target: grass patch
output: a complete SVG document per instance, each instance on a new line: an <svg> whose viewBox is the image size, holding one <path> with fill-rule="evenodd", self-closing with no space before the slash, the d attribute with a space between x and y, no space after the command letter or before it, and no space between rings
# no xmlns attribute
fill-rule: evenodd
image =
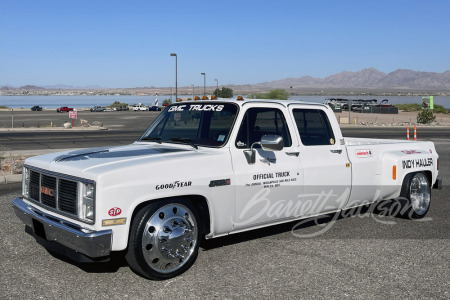
<svg viewBox="0 0 450 300"><path fill-rule="evenodd" d="M422 105L420 104L397 104L393 106L399 107L398 108L399 110L408 111L406 112L413 111L422 111ZM450 109L447 109L445 108L441 105L434 105L433 113L441 113L448 114L450 113Z"/></svg>

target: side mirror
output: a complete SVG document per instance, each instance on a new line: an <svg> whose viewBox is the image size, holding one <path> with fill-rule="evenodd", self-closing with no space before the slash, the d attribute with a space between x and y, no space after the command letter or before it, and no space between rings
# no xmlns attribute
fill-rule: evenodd
<svg viewBox="0 0 450 300"><path fill-rule="evenodd" d="M251 149L249 150L244 150L244 153L247 160L248 164L254 164L255 162L255 158L256 152L253 148L255 144L259 144L264 151L280 151L282 150L284 146L284 142L282 137L277 135L264 135L263 137L262 135L260 142L256 142L251 145Z"/></svg>
<svg viewBox="0 0 450 300"><path fill-rule="evenodd" d="M277 135L263 135L261 139L260 144L263 150L268 151L280 151L282 150L284 146L284 142L282 137Z"/></svg>

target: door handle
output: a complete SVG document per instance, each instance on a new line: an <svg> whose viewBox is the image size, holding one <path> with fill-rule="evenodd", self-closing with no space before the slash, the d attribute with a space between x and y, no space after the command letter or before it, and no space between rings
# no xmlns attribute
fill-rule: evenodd
<svg viewBox="0 0 450 300"><path fill-rule="evenodd" d="M342 153L342 150L330 150L330 152L340 154Z"/></svg>
<svg viewBox="0 0 450 300"><path fill-rule="evenodd" d="M294 156L298 157L300 153L301 152L284 152L289 156Z"/></svg>

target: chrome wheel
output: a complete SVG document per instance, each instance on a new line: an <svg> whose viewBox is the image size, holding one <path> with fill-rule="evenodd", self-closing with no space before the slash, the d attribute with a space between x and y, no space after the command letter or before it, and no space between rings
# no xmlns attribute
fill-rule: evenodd
<svg viewBox="0 0 450 300"><path fill-rule="evenodd" d="M147 265L156 272L165 274L173 272L179 269L188 262L195 252L199 237L197 222L195 216L189 208L179 203L172 203L163 206L156 210L148 220L143 231L141 247L144 259Z"/></svg>
<svg viewBox="0 0 450 300"><path fill-rule="evenodd" d="M410 193L410 204L415 214L421 216L425 214L428 210L430 203L431 196L430 193L430 188L427 177L422 173L418 173L411 179L409 195Z"/></svg>

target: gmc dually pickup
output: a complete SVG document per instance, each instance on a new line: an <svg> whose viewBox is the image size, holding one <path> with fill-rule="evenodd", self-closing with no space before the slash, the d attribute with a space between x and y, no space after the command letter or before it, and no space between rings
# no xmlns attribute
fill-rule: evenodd
<svg viewBox="0 0 450 300"><path fill-rule="evenodd" d="M429 209L432 187L441 187L442 181L438 178L439 160L433 143L378 139L344 138L334 114L328 106L298 101L238 100L177 102L165 109L138 140L131 145L77 150L36 156L26 160L23 171L23 195L12 202L15 212L38 242L51 249L60 251L78 261L106 261L114 251L124 251L129 265L135 272L149 279L167 279L178 275L187 270L195 261L202 237L209 239L280 223L332 213L390 199L400 199L401 215L410 218L423 218Z"/></svg>

